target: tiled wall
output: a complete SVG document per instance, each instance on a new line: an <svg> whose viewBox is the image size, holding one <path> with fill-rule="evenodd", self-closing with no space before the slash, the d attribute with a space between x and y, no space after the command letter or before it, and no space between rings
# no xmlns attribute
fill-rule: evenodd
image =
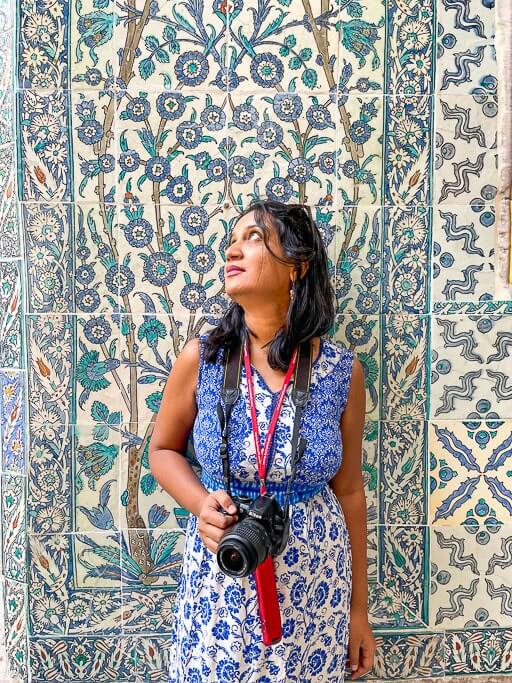
<svg viewBox="0 0 512 683"><path fill-rule="evenodd" d="M334 337L356 350L365 369L368 413L364 447L369 514L370 611L379 646L373 677L385 679L511 671L512 602L509 576L512 562L512 386L511 382L512 302L495 301L493 274L497 164L497 91L493 0L220 0L168 2L161 0L24 0L17 5L17 28L9 18L0 38L13 48L1 50L0 165L1 219L1 397L3 582L8 646L13 676L34 681L164 681L174 595L179 576L186 512L159 489L148 467L148 447L164 381L185 340L213 324L224 307L222 271L225 236L241 208L257 195L311 203L327 247L339 304ZM2 18L13 14L16 5L4 1ZM15 96L15 128L9 123Z"/></svg>

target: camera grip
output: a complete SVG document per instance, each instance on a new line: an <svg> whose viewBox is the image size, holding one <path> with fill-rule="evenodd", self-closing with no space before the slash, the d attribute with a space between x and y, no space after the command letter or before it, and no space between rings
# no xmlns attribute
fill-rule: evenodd
<svg viewBox="0 0 512 683"><path fill-rule="evenodd" d="M281 620L277 591L276 579L272 557L268 556L266 560L257 567L254 573L258 600L258 606L262 629L263 642L266 646L274 644L280 641L282 637Z"/></svg>

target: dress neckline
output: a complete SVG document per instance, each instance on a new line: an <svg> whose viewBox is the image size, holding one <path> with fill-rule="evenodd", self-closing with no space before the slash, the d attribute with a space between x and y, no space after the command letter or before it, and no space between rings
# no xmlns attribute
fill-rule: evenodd
<svg viewBox="0 0 512 683"><path fill-rule="evenodd" d="M259 370L251 363L250 365L253 376L256 375L260 380L265 390L273 396L279 395L280 389L274 391L269 387L266 381L263 377ZM318 353L312 364L312 374L320 359L323 351L324 341L323 337L320 337ZM294 377L290 382L290 386L293 386ZM245 373L245 368L242 366Z"/></svg>

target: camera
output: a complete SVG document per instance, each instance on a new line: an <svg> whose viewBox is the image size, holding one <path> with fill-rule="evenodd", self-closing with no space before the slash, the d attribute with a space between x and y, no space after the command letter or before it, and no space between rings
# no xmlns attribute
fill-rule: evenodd
<svg viewBox="0 0 512 683"><path fill-rule="evenodd" d="M273 496L265 492L254 499L243 497L233 497L240 520L225 533L218 546L217 553L217 559L220 569L226 574L233 577L244 577L254 572L269 556L274 557L282 553L287 543L289 535L289 520Z"/></svg>

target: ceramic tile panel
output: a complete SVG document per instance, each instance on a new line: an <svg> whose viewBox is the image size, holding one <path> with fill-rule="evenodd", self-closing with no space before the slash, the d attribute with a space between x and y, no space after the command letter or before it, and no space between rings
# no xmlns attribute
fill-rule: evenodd
<svg viewBox="0 0 512 683"><path fill-rule="evenodd" d="M57 675L63 680L75 680L79 677L85 680L105 681L109 680L134 681L138 679L155 681L164 680L169 658L170 641L168 637L159 638L129 637L101 637L81 636L73 639L59 638L31 638L31 655L33 659L33 681L40 683L48 680L48 675ZM103 674L105 660L109 662L108 672ZM65 675L73 678L66 679Z"/></svg>
<svg viewBox="0 0 512 683"><path fill-rule="evenodd" d="M510 446L512 442L512 422L494 419L489 414L486 420L473 419L466 421L432 421L429 426L430 488L430 518L432 524L452 526L456 524L469 525L483 524L490 526L507 523L512 515L512 491L508 482L510 475Z"/></svg>
<svg viewBox="0 0 512 683"><path fill-rule="evenodd" d="M117 486L118 494L119 527L127 532L130 528L143 529L156 529L185 530L190 513L171 497L157 482L150 471L149 462L149 444L154 427L154 421L147 423L138 423L136 431L129 423L121 424L120 478ZM191 438L188 445L187 457L200 474L200 468L194 457ZM111 503L112 509L116 504L114 498ZM138 478L133 472L138 472Z"/></svg>
<svg viewBox="0 0 512 683"><path fill-rule="evenodd" d="M435 18L438 2L431 0L421 3L410 2L405 5L399 0L388 0L386 20L387 39L384 77L386 88L386 93L399 94L409 97L428 95L433 92L433 81L432 76L435 65L435 49L434 45L435 25Z"/></svg>
<svg viewBox="0 0 512 683"><path fill-rule="evenodd" d="M10 7L5 7L0 12L0 90L9 89L13 89L13 81L14 43L15 39L14 24L14 15L10 11Z"/></svg>
<svg viewBox="0 0 512 683"><path fill-rule="evenodd" d="M121 336L126 333L131 340L131 328L127 333L123 326L123 320L119 315L92 315L78 316L76 329L77 349L76 356L73 360L73 368L76 364L75 402L72 409L76 412L76 423L106 423L114 413L119 421L121 408L130 402L129 389L123 382Z"/></svg>
<svg viewBox="0 0 512 683"><path fill-rule="evenodd" d="M1 479L2 551L2 573L7 578L22 582L26 580L26 524L25 520L26 502L25 496L26 482L26 477L18 475L2 474Z"/></svg>
<svg viewBox="0 0 512 683"><path fill-rule="evenodd" d="M340 207L353 206L360 204L381 204L382 162L381 134L382 136L385 100L382 96L356 95L341 93L338 99L339 118L337 148L337 199Z"/></svg>
<svg viewBox="0 0 512 683"><path fill-rule="evenodd" d="M29 660L27 618L28 601L26 583L5 579L4 588L4 621L7 660L11 679L17 682L28 680L30 665Z"/></svg>
<svg viewBox="0 0 512 683"><path fill-rule="evenodd" d="M114 316L120 312L120 295L130 282L131 274L120 253L118 216L120 207L111 204L75 203L70 207L72 214L71 223L74 227L74 234L70 246L73 255L71 262L72 269L70 274L72 294L70 305L77 314L82 314L87 318L91 316Z"/></svg>
<svg viewBox="0 0 512 683"><path fill-rule="evenodd" d="M446 673L453 676L469 673L471 681L480 680L484 683L499 683L508 680L512 656L510 652L510 640L512 636L512 630L504 628L482 628L478 633L473 630L451 630L446 633ZM481 677L475 674L486 674ZM468 681L465 676L462 681Z"/></svg>
<svg viewBox="0 0 512 683"><path fill-rule="evenodd" d="M381 311L381 298L380 285L383 276L382 253L381 241L383 213L379 207L362 206L345 207L336 213L335 222L336 229L335 242L335 265L334 282L337 310L337 314L376 315Z"/></svg>
<svg viewBox="0 0 512 683"><path fill-rule="evenodd" d="M433 209L432 292L433 301L467 301L491 300L494 292L494 243L495 205L486 203L489 196L486 189L483 196L472 198L469 206L438 206Z"/></svg>
<svg viewBox="0 0 512 683"><path fill-rule="evenodd" d="M424 583L428 565L428 530L427 526L411 525L406 526L396 525L380 525L379 530L379 582L383 588L394 596L394 608L401 612L402 626L409 624L415 626L427 624L428 616L428 605L427 598L424 588Z"/></svg>
<svg viewBox="0 0 512 683"><path fill-rule="evenodd" d="M379 401L380 371L380 356L379 351L381 318L377 316L361 316L353 314L341 315L336 318L333 338L356 354L362 366L365 378L366 400L366 420L374 420L379 418L380 405Z"/></svg>
<svg viewBox="0 0 512 683"><path fill-rule="evenodd" d="M380 583L370 583L369 590L368 608L369 618L372 629L377 629L381 632L390 632L396 629L424 629L424 624L417 617L414 613L413 608L415 607L416 599L411 601L410 596L399 596L393 591L385 587Z"/></svg>
<svg viewBox="0 0 512 683"><path fill-rule="evenodd" d="M382 286L383 308L384 313L428 313L430 303L430 240L431 213L430 208L413 206L405 207L388 207L384 211L384 221L382 234L383 271Z"/></svg>
<svg viewBox="0 0 512 683"><path fill-rule="evenodd" d="M496 194L497 178L497 156L496 149L497 141L496 104L491 94L483 96L476 91L471 95L440 94L437 100L436 131L435 143L436 147L435 162L435 203L444 205L453 204L468 204L475 198L481 198L484 204L492 203Z"/></svg>
<svg viewBox="0 0 512 683"><path fill-rule="evenodd" d="M384 151L384 169L382 202L386 205L397 205L407 207L414 205L425 206L432 203L432 166L431 133L433 119L434 97L429 95L399 95L385 97L386 113L386 129L383 134L385 140Z"/></svg>
<svg viewBox="0 0 512 683"><path fill-rule="evenodd" d="M19 259L10 261L0 261L0 281L2 285L0 291L0 319L1 323L0 334L0 367L7 368L20 368L22 360L22 324L23 308L22 285L22 263Z"/></svg>
<svg viewBox="0 0 512 683"><path fill-rule="evenodd" d="M122 564L122 579L123 633L140 635L145 634L150 635L156 631L163 634L172 632L174 607L181 571L185 532L180 530L151 529L146 532L151 562L149 571L134 570L132 563ZM129 540L134 531L129 531L125 533ZM144 608L141 610L141 599ZM151 586L151 592L146 590Z"/></svg>
<svg viewBox="0 0 512 683"><path fill-rule="evenodd" d="M277 89L289 92L324 94L331 92L335 95L338 71L339 35L341 17L338 3L333 3L329 6L313 2L294 0L284 3L273 0L265 4L254 0L235 2L229 10L229 36L227 46L228 53L226 82L230 92L263 92L267 89ZM353 37L347 36L347 42L357 41L357 33ZM362 27L354 26L355 32L361 32ZM367 42L375 42L376 37Z"/></svg>
<svg viewBox="0 0 512 683"><path fill-rule="evenodd" d="M68 204L48 204L31 202L21 205L21 217L25 239L25 266L27 277L27 305L29 313L74 313L72 240L70 233L72 222L72 206Z"/></svg>
<svg viewBox="0 0 512 683"><path fill-rule="evenodd" d="M25 381L25 373L19 370L0 371L0 425L1 447L1 470L6 473L21 474L25 473L24 430L26 405L24 385Z"/></svg>
<svg viewBox="0 0 512 683"><path fill-rule="evenodd" d="M121 19L117 11L116 4L113 0L82 0L78 3L69 3L68 11L65 21L67 28L70 32L73 45L73 52L70 56L69 67L66 74L68 79L66 87L76 90L98 90L115 99L118 90L125 90L127 78L120 84L119 77L114 75L114 71L119 67L115 47L115 31Z"/></svg>
<svg viewBox="0 0 512 683"><path fill-rule="evenodd" d="M443 32L439 35L437 48L439 56L437 64L438 71L436 81L437 91L441 93L478 93L480 97L487 97L490 104L497 112L497 80L495 75L497 71L496 58L496 48L494 44L474 43L458 42L457 37L453 32Z"/></svg>
<svg viewBox="0 0 512 683"><path fill-rule="evenodd" d="M36 428L43 428L42 434L48 429L47 436L53 437L52 425L66 424L73 421L72 409L73 395L73 387L71 382L72 364L71 352L73 340L74 322L72 316L60 315L36 314L26 317L27 344L29 349L28 382L28 389L31 399L28 405L27 421ZM85 381L93 381L93 377L88 380L85 375Z"/></svg>
<svg viewBox="0 0 512 683"><path fill-rule="evenodd" d="M488 628L510 627L512 619L512 609L510 603L510 584L508 579L512 562L511 548L512 540L510 524L497 524L490 519L491 515L485 520L477 514L469 518L464 524L455 526L431 526L431 574L430 625L448 630L461 629L481 631Z"/></svg>
<svg viewBox="0 0 512 683"><path fill-rule="evenodd" d="M385 40L386 20L386 9L390 10L394 3L387 4L384 0L365 4L340 2L337 27L339 31L339 76L338 89L339 93L355 93L384 92L384 77L386 44Z"/></svg>
<svg viewBox="0 0 512 683"><path fill-rule="evenodd" d="M17 105L19 113L19 161L20 177L18 193L20 201L35 201L51 203L59 203L72 200L72 179L73 175L70 171L70 133L68 129L70 101L67 92L60 90L40 91L30 90L22 90L17 93Z"/></svg>
<svg viewBox="0 0 512 683"><path fill-rule="evenodd" d="M433 313L440 315L467 314L471 313L476 315L493 313L497 315L504 314L508 314L512 313L512 301L504 301L484 299L477 302L440 302L438 301L433 303Z"/></svg>
<svg viewBox="0 0 512 683"><path fill-rule="evenodd" d="M74 493L71 473L73 465L72 428L68 425L59 423L57 411L40 407L32 413L29 434L30 449L28 458L27 511L28 532L34 534L52 534L72 531L73 525L73 513L72 502ZM91 463L89 469L96 463Z"/></svg>
<svg viewBox="0 0 512 683"><path fill-rule="evenodd" d="M218 93L227 90L226 71L229 4L216 0L208 5L190 3L168 6L164 3L152 3L142 0L136 0L128 5L108 2L107 8L112 17L108 27L114 26L115 59L110 76L115 78L119 89L124 89L133 94L152 89L158 92L166 90L187 92L196 91ZM105 31L105 53L112 33L108 37Z"/></svg>
<svg viewBox="0 0 512 683"><path fill-rule="evenodd" d="M69 126L73 141L73 155L77 162L74 169L72 195L75 201L98 202L99 207L106 212L105 206L119 201L116 182L117 177L116 166L117 162L116 115L117 98L102 90L88 90L72 91L69 101Z"/></svg>
<svg viewBox="0 0 512 683"><path fill-rule="evenodd" d="M19 230L19 223L16 199L14 197L14 188L13 184L9 184L6 188L4 198L0 203L0 220L2 221L0 227L0 251L2 258L13 258L21 256L21 240Z"/></svg>
<svg viewBox="0 0 512 683"><path fill-rule="evenodd" d="M74 477L64 483L64 488L73 487L73 514L74 518L73 531L88 532L117 530L120 526L119 506L121 425L119 412L110 411L107 405L98 401L93 410L93 415L98 421L93 425L76 425L73 430Z"/></svg>
<svg viewBox="0 0 512 683"><path fill-rule="evenodd" d="M15 187L15 168L16 152L14 144L8 143L0 147L0 197L1 201L0 210L0 257L4 257L11 258L19 255L19 228L17 225L13 227L11 223L13 210Z"/></svg>
<svg viewBox="0 0 512 683"><path fill-rule="evenodd" d="M378 595L381 588L378 583L379 546L378 548L379 526L372 524L372 520L368 519L367 536L368 534L367 545L367 566L369 586L369 596ZM378 604L378 597L374 600L374 604Z"/></svg>
<svg viewBox="0 0 512 683"><path fill-rule="evenodd" d="M467 2L458 2L458 0L444 0L438 3L438 20L442 28L441 35L451 33L456 40L456 44L470 45L475 43L494 42L495 34L495 19L494 4L487 1L475 4Z"/></svg>
<svg viewBox="0 0 512 683"><path fill-rule="evenodd" d="M115 131L119 170L116 186L120 192L118 201L134 200L143 204L154 203L156 211L162 205L171 205L178 208L190 204L220 204L225 197L227 184L227 163L230 147L226 126L227 116L227 95L220 93L190 93L166 90L159 92L141 92L127 95L120 100L115 118Z"/></svg>
<svg viewBox="0 0 512 683"><path fill-rule="evenodd" d="M382 397L381 418L394 421L409 420L421 420L426 418L428 407L427 380L428 350L430 317L408 313L398 313L383 316L381 333L382 353Z"/></svg>
<svg viewBox="0 0 512 683"><path fill-rule="evenodd" d="M245 97L235 91L229 98L227 129L226 159L228 166L227 196L234 205L241 206L249 202L253 197L262 196L282 201L298 201L302 203L331 205L335 201L336 189L336 123L339 115L335 103L329 94L310 95L303 93L278 93L270 95L250 95Z"/></svg>
<svg viewBox="0 0 512 683"><path fill-rule="evenodd" d="M69 53L70 29L68 12L70 3L65 1L53 3L28 3L19 7L18 16L16 61L15 65L18 87L28 90L32 89L42 91L50 89L63 89L68 87L69 83ZM90 33L90 42L94 42L94 33ZM11 6L16 9L14 2Z"/></svg>
<svg viewBox="0 0 512 683"><path fill-rule="evenodd" d="M510 399L512 395L507 367L511 335L510 330L511 317L507 315L489 313L488 315L460 315L438 316L433 321L431 363L431 419L472 419L480 417L495 419L511 417Z"/></svg>
<svg viewBox="0 0 512 683"><path fill-rule="evenodd" d="M406 420L404 421L382 421L380 431L379 454L380 484L379 488L380 514L380 523L392 525L427 525L427 475L426 470L427 456L427 422L418 420Z"/></svg>
<svg viewBox="0 0 512 683"><path fill-rule="evenodd" d="M375 665L369 678L383 678L387 680L402 679L407 680L411 679L415 680L435 676L443 676L445 668L445 637L443 633L425 631L408 634L386 634L376 633L377 653Z"/></svg>
<svg viewBox="0 0 512 683"><path fill-rule="evenodd" d="M380 487L379 474L379 422L368 421L365 424L363 432L363 450L362 465L367 507L367 523L369 527L377 525L379 521L379 491Z"/></svg>
<svg viewBox="0 0 512 683"><path fill-rule="evenodd" d="M85 534L56 534L40 536L29 535L30 560L29 593L30 636L75 635L105 635L114 633L121 628L121 555L124 550L119 534L114 532L101 534L92 532Z"/></svg>
<svg viewBox="0 0 512 683"><path fill-rule="evenodd" d="M226 309L227 302L223 293L223 272L227 234L234 216L221 205L188 205L184 207L175 207L168 205L140 204L133 201L126 203L119 213L119 219L117 255L120 261L119 294L119 304L127 315L146 315L163 316L161 325L170 325L175 334L177 322L169 322L174 318L193 321L186 334L190 335L201 319L208 318Z"/></svg>

